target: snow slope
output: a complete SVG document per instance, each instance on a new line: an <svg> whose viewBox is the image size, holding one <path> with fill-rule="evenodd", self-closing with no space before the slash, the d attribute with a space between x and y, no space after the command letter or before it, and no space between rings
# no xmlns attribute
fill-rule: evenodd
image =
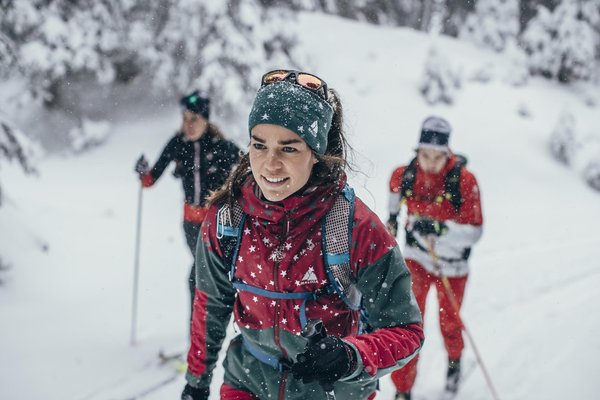
<svg viewBox="0 0 600 400"><path fill-rule="evenodd" d="M330 17L300 15L300 47L312 57L310 69L339 91L345 108L347 134L356 151L355 165L363 172L350 177L359 194L382 218L386 218L387 182L393 168L410 160L423 117L435 113L448 118L455 130L450 143L455 151L466 154L481 186L485 221L484 237L473 253L471 275L463 313L502 399L593 399L598 398L597 361L600 356L600 321L596 290L600 283L600 233L595 222L600 220L600 197L573 172L552 161L545 143L562 109L569 108L583 126L593 130L599 109L586 106L584 96L600 99L600 88L590 86L566 87L535 79L520 89L505 85L500 78L511 71L506 59L449 38L437 38L438 48L468 76L484 67L494 78L486 84L466 80L453 106L428 106L418 94L418 83L431 38L406 29L380 28ZM138 189L132 167L141 151L154 160L180 122L176 106L153 114L132 114L128 120L117 122L107 144L78 158L50 158L40 162L40 178L25 178L13 165L1 171L6 200L0 211L0 253L13 267L0 275L5 282L0 288L0 399L43 399L104 400L126 398L171 376L173 368L156 366L156 353L163 347L167 352L184 350L187 340L188 297L186 280L191 260L180 225L183 195L179 183L167 173L155 187L143 193L142 243L137 345L129 346L135 225ZM426 318L426 340L414 393L422 398L437 398L446 368L432 291ZM491 399L480 369L470 370L459 399ZM173 381L143 398L152 399L177 398L185 381L180 374ZM392 399L394 390L389 380L384 378L379 399ZM240 121L238 131L229 133L244 145L245 123ZM524 104L531 111L531 118L519 117L517 110ZM221 371L218 367L212 397L216 400ZM464 359L470 366L474 351L467 346Z"/></svg>

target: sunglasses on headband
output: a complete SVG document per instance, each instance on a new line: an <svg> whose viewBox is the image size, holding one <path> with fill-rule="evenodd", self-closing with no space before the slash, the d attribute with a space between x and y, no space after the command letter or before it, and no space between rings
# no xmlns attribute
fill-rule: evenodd
<svg viewBox="0 0 600 400"><path fill-rule="evenodd" d="M292 70L274 70L269 72L268 72L262 76L261 86L263 86L278 82L287 81L297 84L317 94L325 100L327 100L327 84L320 78L309 73Z"/></svg>

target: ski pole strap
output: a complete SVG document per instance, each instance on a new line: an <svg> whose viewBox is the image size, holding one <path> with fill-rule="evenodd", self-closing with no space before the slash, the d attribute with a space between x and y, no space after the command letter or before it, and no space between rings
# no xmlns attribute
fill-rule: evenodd
<svg viewBox="0 0 600 400"><path fill-rule="evenodd" d="M242 335L242 343L244 347L250 354L263 363L268 365L281 372L290 368L288 360L282 361L274 356L268 354L253 345Z"/></svg>

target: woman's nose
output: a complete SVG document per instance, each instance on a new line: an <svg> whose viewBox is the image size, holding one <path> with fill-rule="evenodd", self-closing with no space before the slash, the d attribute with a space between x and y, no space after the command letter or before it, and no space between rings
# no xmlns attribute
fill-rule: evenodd
<svg viewBox="0 0 600 400"><path fill-rule="evenodd" d="M275 151L269 151L267 154L266 164L267 168L271 169L275 169L280 167L281 165L281 160L278 153Z"/></svg>

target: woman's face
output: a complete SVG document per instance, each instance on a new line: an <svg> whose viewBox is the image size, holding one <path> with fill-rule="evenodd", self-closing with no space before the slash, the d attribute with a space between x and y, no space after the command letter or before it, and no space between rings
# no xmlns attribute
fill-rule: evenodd
<svg viewBox="0 0 600 400"><path fill-rule="evenodd" d="M289 129L277 125L267 124L259 124L252 129L249 153L251 171L265 198L270 201L281 201L293 194L303 187L309 180L313 166L318 161L313 152L301 138Z"/></svg>
<svg viewBox="0 0 600 400"><path fill-rule="evenodd" d="M426 173L435 174L439 173L445 165L448 159L448 155L446 152L432 149L424 148L420 148L417 152L417 158L420 166Z"/></svg>
<svg viewBox="0 0 600 400"><path fill-rule="evenodd" d="M200 115L190 111L183 111L183 121L181 129L185 137L189 140L196 140L200 138L206 130L208 125L208 121Z"/></svg>

